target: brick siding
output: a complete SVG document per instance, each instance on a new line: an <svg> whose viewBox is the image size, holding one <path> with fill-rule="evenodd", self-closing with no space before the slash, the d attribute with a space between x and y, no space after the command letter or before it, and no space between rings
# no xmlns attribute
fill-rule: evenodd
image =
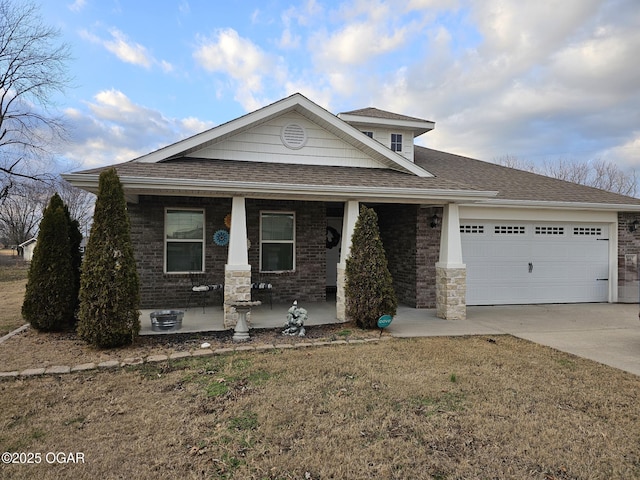
<svg viewBox="0 0 640 480"><path fill-rule="evenodd" d="M252 281L270 281L273 285L273 302L292 302L296 300L310 302L326 300L326 262L325 258L326 226L326 210L324 202L305 202L254 200L248 199L246 204L248 237L251 243L249 262L252 266ZM178 197L141 196L138 204L129 204L128 209L131 221L131 231L141 288L141 308L185 308L189 294L190 284L189 274L164 274L164 217L166 208L205 208L205 269L210 283L224 283L224 267L227 261L228 248L215 245L212 239L214 231L227 228L224 224L224 217L231 212L231 198L202 198ZM296 211L296 271L279 274L259 273L259 215L261 210L286 211ZM210 301L218 301L213 295Z"/></svg>
<svg viewBox="0 0 640 480"><path fill-rule="evenodd" d="M639 301L640 292L639 291L640 286L638 280L638 266L640 247L640 227L634 232L629 232L629 227L635 219L640 221L640 214L634 213L618 213L618 290L620 302L635 303Z"/></svg>
<svg viewBox="0 0 640 480"><path fill-rule="evenodd" d="M380 232L399 303L416 308L434 308L436 301L435 268L439 253L440 239L440 226L431 229L431 217L436 213L442 219L442 208L421 207L416 205L384 205L375 207L378 218Z"/></svg>

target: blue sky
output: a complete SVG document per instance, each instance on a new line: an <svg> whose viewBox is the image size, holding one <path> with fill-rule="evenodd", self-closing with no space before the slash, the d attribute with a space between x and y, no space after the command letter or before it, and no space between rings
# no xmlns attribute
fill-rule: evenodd
<svg viewBox="0 0 640 480"><path fill-rule="evenodd" d="M125 161L227 121L298 92L334 113L372 106L437 122L435 130L417 139L421 145L491 161L508 155L529 162L608 159L623 168L638 168L640 160L640 10L637 0L478 0L339 1L95 0L46 0L41 7L44 22L58 28L72 49L71 71L74 87L55 100L70 126L72 140L60 154L76 167L90 167Z"/></svg>

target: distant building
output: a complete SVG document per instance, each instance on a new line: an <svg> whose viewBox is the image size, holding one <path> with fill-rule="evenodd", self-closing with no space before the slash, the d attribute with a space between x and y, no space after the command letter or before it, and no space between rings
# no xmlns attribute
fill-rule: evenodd
<svg viewBox="0 0 640 480"><path fill-rule="evenodd" d="M34 237L18 245L18 249L22 252L22 255L25 261L31 261L33 256L33 252L38 238Z"/></svg>

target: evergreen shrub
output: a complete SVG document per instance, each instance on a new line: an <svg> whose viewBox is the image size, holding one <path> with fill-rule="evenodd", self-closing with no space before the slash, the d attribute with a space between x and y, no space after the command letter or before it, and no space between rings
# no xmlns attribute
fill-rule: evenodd
<svg viewBox="0 0 640 480"><path fill-rule="evenodd" d="M346 312L347 318L354 320L359 327L371 329L377 328L377 320L384 314L395 316L397 308L397 299L393 286L393 280L389 270L386 256L379 231L377 213L372 209L362 206L353 232L350 256L346 260L345 282Z"/></svg>
<svg viewBox="0 0 640 480"><path fill-rule="evenodd" d="M115 169L111 168L100 173L98 194L96 200L93 223L86 247L81 276L79 318L77 331L80 337L89 343L99 347L108 348L131 344L139 333L140 328L139 311L140 298L139 283L130 235L130 225L123 188Z"/></svg>
<svg viewBox="0 0 640 480"><path fill-rule="evenodd" d="M61 331L67 329L74 324L75 307L77 303L77 293L75 285L78 274L74 269L72 254L72 242L70 234L71 222L67 208L58 194L54 194L43 213L28 275L28 280L22 308L22 316L38 331Z"/></svg>

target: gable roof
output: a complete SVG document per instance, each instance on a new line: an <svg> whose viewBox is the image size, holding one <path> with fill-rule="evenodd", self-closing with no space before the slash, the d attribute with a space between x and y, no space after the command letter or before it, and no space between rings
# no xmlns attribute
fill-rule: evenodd
<svg viewBox="0 0 640 480"><path fill-rule="evenodd" d="M444 177L421 177L389 169L257 162L191 158L183 157L156 163L125 162L114 166L128 194L210 196L230 196L239 192L245 197L327 200L343 200L351 198L358 198L364 201L394 201L412 203L459 201L466 200L470 202L495 196L497 192L487 191ZM108 167L103 167L63 176L76 186L96 193L99 174Z"/></svg>
<svg viewBox="0 0 640 480"><path fill-rule="evenodd" d="M422 147L415 146L415 162L428 170L439 178L455 179L469 186L499 192L496 196L482 202L494 205L559 206L569 206L574 205L582 207L604 208L608 205L612 208L638 210L640 206L640 199L541 175L462 156Z"/></svg>
<svg viewBox="0 0 640 480"><path fill-rule="evenodd" d="M346 122L372 127L381 126L394 126L414 131L414 137L419 136L431 130L435 127L435 122L414 117L399 114L382 110L371 107L351 111L339 113L338 117Z"/></svg>
<svg viewBox="0 0 640 480"><path fill-rule="evenodd" d="M364 152L382 167L413 174L419 177L428 177L432 175L414 163L387 148L300 94L298 93L231 121L132 160L137 163L155 163L186 156L197 156L197 152L240 133L245 132L289 112L296 112L340 138L348 144Z"/></svg>
<svg viewBox="0 0 640 480"><path fill-rule="evenodd" d="M125 163L114 165L130 201L135 201L138 195L201 196L208 197L242 195L246 197L344 201L348 199L402 203L434 204L452 202L490 205L630 211L640 211L640 199L634 198L453 154L414 145L414 164L298 93L257 111ZM264 155L251 160L217 157L215 149L209 147L277 119L291 111L302 116L372 159L371 163L361 166L331 165L315 163L303 163L295 156L278 163L263 161ZM413 122L424 127L427 121L370 108L340 114L369 120L377 118L387 126L403 122ZM74 185L96 193L99 175L107 166L62 176ZM254 145L260 153L265 145L259 143Z"/></svg>
<svg viewBox="0 0 640 480"><path fill-rule="evenodd" d="M37 237L33 237L20 244L18 246L23 248L37 241Z"/></svg>

